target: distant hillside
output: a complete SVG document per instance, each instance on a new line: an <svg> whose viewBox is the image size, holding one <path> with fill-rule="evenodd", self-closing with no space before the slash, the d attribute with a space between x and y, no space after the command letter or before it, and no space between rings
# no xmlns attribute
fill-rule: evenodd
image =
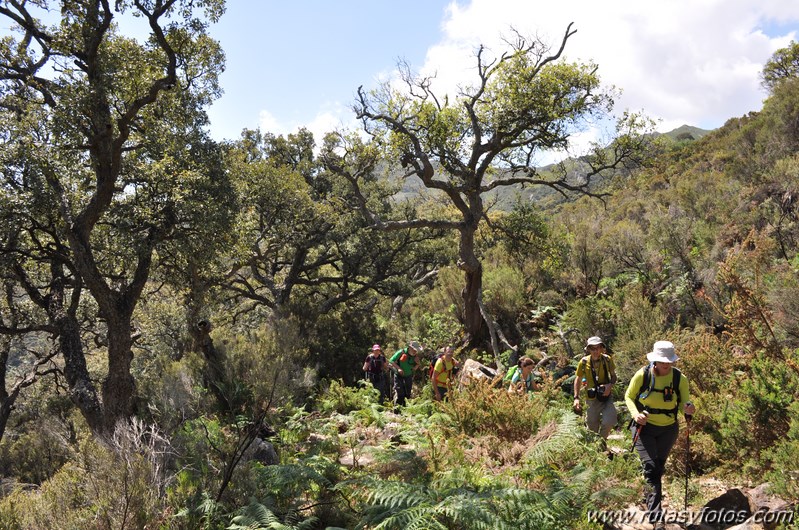
<svg viewBox="0 0 799 530"><path fill-rule="evenodd" d="M510 211L519 196L531 201L550 207L569 200L550 188L543 186L539 186L523 188L519 185L498 188L485 196L486 203L494 202L493 210ZM673 130L665 133L656 133L657 136L665 136L677 142L690 141L697 141L712 131L688 125L683 125ZM416 177L411 177L402 182L401 190L394 197L399 201L416 197L425 192L435 196L436 191L425 191L421 180ZM537 167L540 174L545 175L554 169L555 164ZM579 159L567 160L567 164L580 165ZM399 178L399 173L394 173L388 177L395 181ZM597 181L597 187L602 185L602 181Z"/></svg>
<svg viewBox="0 0 799 530"><path fill-rule="evenodd" d="M706 130L687 125L683 125L669 132L662 134L679 141L688 140L698 140L712 131Z"/></svg>

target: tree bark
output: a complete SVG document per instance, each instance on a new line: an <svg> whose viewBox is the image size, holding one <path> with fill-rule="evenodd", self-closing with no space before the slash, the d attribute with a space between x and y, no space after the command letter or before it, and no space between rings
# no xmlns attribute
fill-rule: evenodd
<svg viewBox="0 0 799 530"><path fill-rule="evenodd" d="M71 401L78 407L93 432L100 432L103 428L103 414L96 388L90 377L87 366L79 331L77 320L66 316L58 319L54 322L58 330L59 349L64 359L64 375L67 382Z"/></svg>
<svg viewBox="0 0 799 530"><path fill-rule="evenodd" d="M462 297L464 305L463 314L463 321L469 344L474 345L482 344L486 338L487 327L480 308L482 301L482 265L475 253L474 243L476 227L466 225L460 229L459 259L458 266L464 271L465 283L462 293Z"/></svg>
<svg viewBox="0 0 799 530"><path fill-rule="evenodd" d="M104 430L108 433L112 433L118 422L132 417L134 413L135 382L130 370L133 357L132 346L131 318L126 315L115 315L117 318L107 322L108 328L108 373L102 384L102 390L104 414Z"/></svg>

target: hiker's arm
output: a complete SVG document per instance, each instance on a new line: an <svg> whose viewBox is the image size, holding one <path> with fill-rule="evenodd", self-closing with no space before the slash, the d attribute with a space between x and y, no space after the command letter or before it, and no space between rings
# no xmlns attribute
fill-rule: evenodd
<svg viewBox="0 0 799 530"><path fill-rule="evenodd" d="M584 370L584 366L581 360L576 368L573 389L573 397L574 401L573 406L576 410L580 408L579 394L581 389L581 384L583 376Z"/></svg>
<svg viewBox="0 0 799 530"><path fill-rule="evenodd" d="M684 414L690 416L691 416L695 413L696 409L691 400L689 389L689 383L686 377L684 375L680 378L679 391L680 395L680 399L684 404Z"/></svg>
<svg viewBox="0 0 799 530"><path fill-rule="evenodd" d="M399 356L400 355L396 354L388 361L389 366L395 371L401 375L404 375L402 369L401 369L396 361L398 360Z"/></svg>
<svg viewBox="0 0 799 530"><path fill-rule="evenodd" d="M632 377L625 393L625 403L632 418L636 418L643 411L639 411L635 403L635 401L641 388L643 381L643 369L641 369Z"/></svg>
<svg viewBox="0 0 799 530"><path fill-rule="evenodd" d="M610 374L609 372L610 383L614 386L617 382L617 375L616 373L615 364L612 357L609 356L608 367Z"/></svg>

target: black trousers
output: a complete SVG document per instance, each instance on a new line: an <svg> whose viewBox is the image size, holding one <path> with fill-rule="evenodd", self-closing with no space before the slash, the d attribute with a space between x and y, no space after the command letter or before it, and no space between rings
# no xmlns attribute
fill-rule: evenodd
<svg viewBox="0 0 799 530"><path fill-rule="evenodd" d="M663 516L663 512L661 504L662 498L662 477L668 456L677 438L679 431L679 426L676 422L668 426L657 426L649 424L642 427L634 424L631 428L634 437L636 428L642 428L635 446L642 464L644 478L650 488L646 500L648 517L651 523L661 520Z"/></svg>
<svg viewBox="0 0 799 530"><path fill-rule="evenodd" d="M398 374L395 374L394 379L394 387L396 402L397 405L404 406L407 399L411 397L413 379L413 375L402 376Z"/></svg>
<svg viewBox="0 0 799 530"><path fill-rule="evenodd" d="M381 372L378 373L366 372L366 377L379 392L380 394L380 402L388 401L389 397L389 390L387 382L387 377L385 373Z"/></svg>

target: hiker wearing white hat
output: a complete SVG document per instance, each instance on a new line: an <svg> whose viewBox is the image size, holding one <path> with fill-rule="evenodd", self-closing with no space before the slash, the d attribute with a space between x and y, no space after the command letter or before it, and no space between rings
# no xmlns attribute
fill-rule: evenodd
<svg viewBox="0 0 799 530"><path fill-rule="evenodd" d="M617 422L617 411L611 396L612 387L617 381L615 367L612 357L607 355L605 346L601 338L597 336L593 336L588 339L584 351L588 354L579 361L576 371L573 390L574 398L573 408L578 414L582 411L579 396L582 385L586 387L588 409L586 416L586 422L588 429L599 434L603 439L607 438Z"/></svg>
<svg viewBox="0 0 799 530"><path fill-rule="evenodd" d="M650 521L656 528L663 528L662 491L662 477L668 456L678 436L679 428L677 418L681 403L685 414L688 419L695 413L695 407L690 401L689 385L688 380L673 364L679 359L676 354L674 345L668 341L657 341L646 357L650 363L639 370L632 378L625 394L625 402L632 417L631 428L634 438L634 448L638 453L642 463L644 477L650 489L647 498L647 513Z"/></svg>
<svg viewBox="0 0 799 530"><path fill-rule="evenodd" d="M413 371L421 369L422 364L416 354L423 352L423 348L418 341L414 340L409 343L407 347L399 350L393 354L389 361L389 366L395 371L394 382L394 387L396 403L398 405L404 406L407 398L411 397L412 386L413 382Z"/></svg>

